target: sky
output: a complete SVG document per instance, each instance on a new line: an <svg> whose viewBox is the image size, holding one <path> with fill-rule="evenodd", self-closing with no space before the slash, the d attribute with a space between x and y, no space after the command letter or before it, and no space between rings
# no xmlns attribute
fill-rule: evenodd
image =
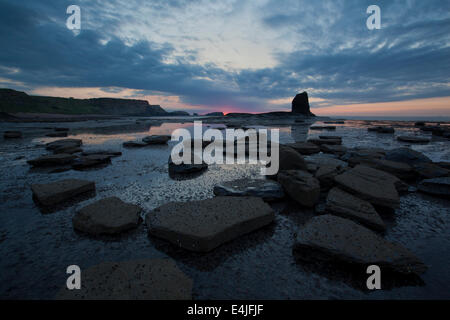
<svg viewBox="0 0 450 320"><path fill-rule="evenodd" d="M450 117L450 1L421 0L385 1L347 0L321 1L299 0L225 0L217 1L195 0L20 0L0 0L0 86L24 91L30 94L81 98L106 97L145 99L151 104L159 104L167 110L185 110L191 113L222 112L248 112L289 111L294 95L307 90L313 113L320 115L342 116L349 115L438 116ZM65 12L69 5L78 5L81 10L81 29L77 31L67 29L66 22L70 15ZM381 12L381 29L369 30L366 25L368 5L379 5Z"/></svg>

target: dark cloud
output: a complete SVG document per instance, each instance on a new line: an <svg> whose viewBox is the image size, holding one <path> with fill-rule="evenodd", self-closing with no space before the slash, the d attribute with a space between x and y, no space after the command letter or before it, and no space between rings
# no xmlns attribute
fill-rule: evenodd
<svg viewBox="0 0 450 320"><path fill-rule="evenodd" d="M406 4L402 1L377 1L382 8L382 30L368 31L365 25L367 1L294 2L269 2L254 12L264 26L278 32L286 40L297 32L301 40L288 52L274 49L277 66L261 69L225 70L213 64L197 64L195 50L188 50L186 56L176 54L176 43L157 43L146 40L128 42L114 33L116 27L106 28L107 23L119 18L111 14L99 15L97 23L104 28L93 28L89 22L77 37L65 27L65 9L70 3L66 1L3 1L0 5L0 77L25 84L28 89L43 86L74 87L100 87L106 92L120 92L121 88L137 89L141 94L156 93L180 96L183 102L215 109L224 105L255 111L264 111L274 107L267 100L291 97L298 91L307 89L311 96L328 100L323 105L334 104L394 101L421 98L449 96L450 49L449 42L450 18L448 1L413 1ZM163 14L172 8L187 6L191 1L152 1L151 5ZM99 1L86 2L86 15L91 16L103 9Z"/></svg>

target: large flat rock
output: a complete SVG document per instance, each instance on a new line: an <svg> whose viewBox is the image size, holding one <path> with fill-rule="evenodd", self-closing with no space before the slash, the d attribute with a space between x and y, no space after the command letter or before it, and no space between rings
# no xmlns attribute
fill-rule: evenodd
<svg viewBox="0 0 450 320"><path fill-rule="evenodd" d="M170 139L171 139L171 136L167 135L151 135L153 136L148 136L143 138L142 141L143 142L150 145L167 144Z"/></svg>
<svg viewBox="0 0 450 320"><path fill-rule="evenodd" d="M299 230L294 247L294 251L299 254L300 258L307 255L309 260L311 257L330 262L342 262L351 264L367 266L370 265L378 265L381 269L388 268L396 272L407 274L419 274L424 273L427 267L415 256L410 251L398 244L390 242L368 229L350 220L331 215L322 215L311 219Z"/></svg>
<svg viewBox="0 0 450 320"><path fill-rule="evenodd" d="M57 140L46 144L46 148L47 150L51 150L56 153L61 153L64 149L80 147L82 144L82 140L80 139L60 139L62 140Z"/></svg>
<svg viewBox="0 0 450 320"><path fill-rule="evenodd" d="M37 159L28 160L27 163L35 167L48 167L61 165L70 164L73 160L77 158L75 155L63 153L58 153L60 154L47 155L36 158Z"/></svg>
<svg viewBox="0 0 450 320"><path fill-rule="evenodd" d="M420 152L413 150L409 148L396 148L398 149L393 149L386 152L385 159L387 160L401 162L406 163L412 166L422 163L431 163L432 161L427 157Z"/></svg>
<svg viewBox="0 0 450 320"><path fill-rule="evenodd" d="M327 196L326 205L326 210L335 215L336 215L353 220L368 227L378 231L384 231L386 227L383 221L372 205L368 202L358 198L336 187L331 189Z"/></svg>
<svg viewBox="0 0 450 320"><path fill-rule="evenodd" d="M321 151L319 146L316 145L312 143L306 142L294 142L296 143L292 143L285 145L293 149L299 153L303 155L309 155L313 154L318 153Z"/></svg>
<svg viewBox="0 0 450 320"><path fill-rule="evenodd" d="M216 198L206 200L187 202L170 202L148 213L146 217L146 222L151 235L167 240L176 245L189 250L204 252L210 251L222 244L271 223L274 218L274 211L261 198L251 197L214 197Z"/></svg>
<svg viewBox="0 0 450 320"><path fill-rule="evenodd" d="M215 186L213 191L216 196L248 196L259 197L266 201L273 201L281 199L285 196L284 192L280 184L272 180L260 179L247 179L245 178L232 181L225 182Z"/></svg>
<svg viewBox="0 0 450 320"><path fill-rule="evenodd" d="M294 200L300 204L307 207L313 207L319 201L320 193L320 182L309 173L301 170L287 170L278 173L278 181L283 187L286 193Z"/></svg>
<svg viewBox="0 0 450 320"><path fill-rule="evenodd" d="M74 179L67 179L45 184L33 184L31 187L33 194L36 199L41 205L48 206L54 205L65 201L71 198L86 192L95 191L95 183L90 181Z"/></svg>
<svg viewBox="0 0 450 320"><path fill-rule="evenodd" d="M77 212L73 219L73 225L75 229L80 231L94 235L105 234L115 234L135 228L140 224L140 213L142 210L139 206L123 202L122 200L116 197L110 197L98 201L84 207Z"/></svg>
<svg viewBox="0 0 450 320"><path fill-rule="evenodd" d="M441 177L443 178L438 178L428 179L424 180L419 183L418 189L423 192L434 195L442 197L450 198L450 177Z"/></svg>
<svg viewBox="0 0 450 320"><path fill-rule="evenodd" d="M285 146L280 146L279 151L279 170L289 170L293 169L306 170L307 166L305 162L303 157L296 151L293 148Z"/></svg>
<svg viewBox="0 0 450 320"><path fill-rule="evenodd" d="M396 182L400 180L394 176L382 171L378 170L362 165L359 165L354 168L345 172L342 174L335 177L336 183L345 190L356 196L373 204L391 208L397 208L399 205L399 196L396 187Z"/></svg>
<svg viewBox="0 0 450 320"><path fill-rule="evenodd" d="M61 300L191 300L193 281L189 278L179 269L174 261L170 259L149 259L144 260L117 262L105 262L91 267L85 270L81 270L81 290L68 290L65 285L57 295L56 299Z"/></svg>

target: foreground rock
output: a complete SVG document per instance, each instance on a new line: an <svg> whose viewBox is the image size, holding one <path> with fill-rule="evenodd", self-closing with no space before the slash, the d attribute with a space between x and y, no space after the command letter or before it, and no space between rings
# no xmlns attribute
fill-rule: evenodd
<svg viewBox="0 0 450 320"><path fill-rule="evenodd" d="M320 146L321 152L334 154L340 156L344 155L347 151L347 149L345 146L339 145L334 145L324 144Z"/></svg>
<svg viewBox="0 0 450 320"><path fill-rule="evenodd" d="M206 200L187 202L170 202L148 213L146 217L146 223L149 229L149 233L154 236L167 240L176 245L189 250L203 252L210 251L222 244L271 223L274 218L274 211L261 198L251 197L214 197L216 198Z"/></svg>
<svg viewBox="0 0 450 320"><path fill-rule="evenodd" d="M399 205L399 197L395 183L401 180L385 172L365 166L359 165L354 168L345 172L342 174L335 177L336 183L344 189L354 195L375 205L392 208L397 208Z"/></svg>
<svg viewBox="0 0 450 320"><path fill-rule="evenodd" d="M57 140L53 142L49 143L46 144L46 149L49 150L53 151L55 153L62 153L64 149L81 147L80 146L82 145L82 140L78 139L64 139L60 140Z"/></svg>
<svg viewBox="0 0 450 320"><path fill-rule="evenodd" d="M279 170L290 170L295 169L304 170L308 169L306 163L303 158L298 152L291 148L286 146L280 146L279 151Z"/></svg>
<svg viewBox="0 0 450 320"><path fill-rule="evenodd" d="M404 142L413 143L429 143L430 141L430 139L424 137L414 136L399 136L398 135L397 140Z"/></svg>
<svg viewBox="0 0 450 320"><path fill-rule="evenodd" d="M35 198L41 205L48 206L54 205L63 202L81 194L92 191L95 191L95 183L90 181L74 179L67 179L45 184L33 184L31 187L33 194Z"/></svg>
<svg viewBox="0 0 450 320"><path fill-rule="evenodd" d="M153 136L148 136L143 138L142 141L143 142L150 145L165 144L171 139L171 136L165 135L151 135Z"/></svg>
<svg viewBox="0 0 450 320"><path fill-rule="evenodd" d="M323 145L327 144L328 145L340 145L342 144L342 140L340 139L333 139L325 138L327 139L319 138L311 138L313 139L309 139L307 142L315 144L320 146Z"/></svg>
<svg viewBox="0 0 450 320"><path fill-rule="evenodd" d="M418 189L423 192L434 195L442 197L450 198L450 177L443 177L441 178L427 179L420 182Z"/></svg>
<svg viewBox="0 0 450 320"><path fill-rule="evenodd" d="M319 149L321 148L316 145L312 143L304 142L298 142L285 145L293 149L299 153L303 155L309 155L313 154L318 153L322 150Z"/></svg>
<svg viewBox="0 0 450 320"><path fill-rule="evenodd" d="M83 156L74 160L72 164L72 168L79 170L96 166L109 163L111 162L111 156L107 155L93 154L94 155Z"/></svg>
<svg viewBox="0 0 450 320"><path fill-rule="evenodd" d="M387 172L401 179L408 180L413 179L416 175L415 171L414 171L413 167L405 163L387 160L383 159L378 159L375 158L371 159L365 159L358 162L360 164L371 167L375 169Z"/></svg>
<svg viewBox="0 0 450 320"><path fill-rule="evenodd" d="M433 163L420 163L413 166L416 173L420 178L425 179L429 179L443 177L450 176L450 170L443 168L437 164Z"/></svg>
<svg viewBox="0 0 450 320"><path fill-rule="evenodd" d="M391 150L390 150L386 152L385 159L387 160L401 162L406 163L412 166L422 163L431 163L432 161L427 157L421 153L417 151L413 150L409 148L399 148Z"/></svg>
<svg viewBox="0 0 450 320"><path fill-rule="evenodd" d="M179 269L174 261L170 259L149 259L144 260L117 262L105 262L82 271L81 290L68 290L66 285L63 286L56 298L63 300L188 300L192 299L192 291L193 281L189 278Z"/></svg>
<svg viewBox="0 0 450 320"><path fill-rule="evenodd" d="M368 131L374 131L380 133L395 133L395 129L392 127L381 126L378 126L374 127L370 127L369 126Z"/></svg>
<svg viewBox="0 0 450 320"><path fill-rule="evenodd" d="M387 228L384 223L372 205L368 202L360 199L338 188L332 188L328 194L326 202L326 210L341 217L353 220L361 224L378 231L383 231Z"/></svg>
<svg viewBox="0 0 450 320"><path fill-rule="evenodd" d="M5 131L3 136L5 140L6 139L13 139L22 138L22 132L18 131Z"/></svg>
<svg viewBox="0 0 450 320"><path fill-rule="evenodd" d="M427 267L416 257L409 250L398 244L389 242L370 230L352 221L339 217L331 215L322 215L311 219L299 230L296 241L294 245L294 250L300 258L313 256L318 259L330 262L340 262L364 266L373 265L378 265L382 270L386 268L402 274L412 274L419 275L426 271Z"/></svg>
<svg viewBox="0 0 450 320"><path fill-rule="evenodd" d="M116 197L111 197L100 200L85 207L78 211L73 220L73 225L75 229L92 235L107 234L117 234L130 229L135 228L139 225L141 208L137 205L125 203L120 199Z"/></svg>
<svg viewBox="0 0 450 320"><path fill-rule="evenodd" d="M380 159L384 158L386 153L384 149L376 148L360 148L356 147L358 148L349 149L342 157L341 155L341 160L347 161L348 162L350 166L354 166L358 164L362 163L365 161L370 161L376 159Z"/></svg>
<svg viewBox="0 0 450 320"><path fill-rule="evenodd" d="M59 153L61 154L48 155L42 156L38 158L30 160L27 161L27 163L35 167L42 167L55 166L68 164L72 162L76 157L76 156L71 154Z"/></svg>
<svg viewBox="0 0 450 320"><path fill-rule="evenodd" d="M279 182L283 187L287 194L294 200L304 206L309 207L314 207L314 205L318 203L320 195L320 182L309 173L301 170L289 170L280 172L277 177Z"/></svg>
<svg viewBox="0 0 450 320"><path fill-rule="evenodd" d="M255 179L240 179L232 181L226 182L215 186L213 191L216 196L248 196L257 197L261 198L266 201L273 201L281 199L285 196L284 192L280 184L276 182L271 180Z"/></svg>
<svg viewBox="0 0 450 320"><path fill-rule="evenodd" d="M200 172L205 170L208 168L208 164L206 163L198 157L199 158L196 157L194 153L192 153L192 155L191 160L187 163L183 162L179 164L175 164L172 160L172 156L169 156L168 166L168 170L170 174L188 174ZM194 160L197 158L198 160L199 161Z"/></svg>

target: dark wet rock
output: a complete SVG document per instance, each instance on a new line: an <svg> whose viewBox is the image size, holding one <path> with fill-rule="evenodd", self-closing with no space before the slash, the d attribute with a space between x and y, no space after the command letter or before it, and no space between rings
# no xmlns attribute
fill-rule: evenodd
<svg viewBox="0 0 450 320"><path fill-rule="evenodd" d="M103 164L110 163L111 161L111 156L107 155L92 154L94 155L83 156L74 160L72 163L73 168L78 170L87 168Z"/></svg>
<svg viewBox="0 0 450 320"><path fill-rule="evenodd" d="M339 145L333 145L325 144L320 146L321 151L325 153L329 153L334 154L339 156L343 155L347 152L347 148L345 146Z"/></svg>
<svg viewBox="0 0 450 320"><path fill-rule="evenodd" d="M320 165L315 173L315 178L319 180L321 190L327 190L334 186L335 182L334 178L339 174L341 174L344 170L345 169L341 166L336 164L323 164L325 165Z"/></svg>
<svg viewBox="0 0 450 320"><path fill-rule="evenodd" d="M384 231L386 227L380 216L369 202L358 198L336 187L331 189L327 196L326 205L326 210L333 214L349 219L353 220L372 229L379 231Z"/></svg>
<svg viewBox="0 0 450 320"><path fill-rule="evenodd" d="M169 174L188 174L200 172L205 170L208 168L208 164L206 163L192 152L191 160L187 163L181 162L180 164L176 164L172 161L172 157L170 155L169 157L168 166Z"/></svg>
<svg viewBox="0 0 450 320"><path fill-rule="evenodd" d="M18 131L5 131L3 136L5 140L6 139L13 139L22 138L22 132Z"/></svg>
<svg viewBox="0 0 450 320"><path fill-rule="evenodd" d="M142 141L143 142L150 145L159 144L167 144L167 143L171 138L171 136L167 135L151 135L153 136L148 136L143 138Z"/></svg>
<svg viewBox="0 0 450 320"><path fill-rule="evenodd" d="M292 102L292 107L291 112L297 114L301 114L307 116L314 116L313 112L311 114L308 96L308 95L306 91L295 96Z"/></svg>
<svg viewBox="0 0 450 320"><path fill-rule="evenodd" d="M67 137L68 133L66 132L54 132L46 134L47 137Z"/></svg>
<svg viewBox="0 0 450 320"><path fill-rule="evenodd" d="M109 234L116 234L138 227L140 220L140 213L142 210L139 206L123 202L122 200L116 197L110 197L98 201L86 206L79 210L73 218L73 225L75 229L92 235Z"/></svg>
<svg viewBox="0 0 450 320"><path fill-rule="evenodd" d="M60 150L70 148L74 148L79 147L83 144L81 139L61 139L63 140L58 140L46 144L46 149L49 150L53 151L55 153L60 153Z"/></svg>
<svg viewBox="0 0 450 320"><path fill-rule="evenodd" d="M61 154L47 155L36 158L37 159L28 160L27 163L35 167L42 167L55 166L68 164L72 162L76 157L75 155L62 153Z"/></svg>
<svg viewBox="0 0 450 320"><path fill-rule="evenodd" d="M279 170L294 170L292 169L306 170L307 168L306 164L303 157L296 151L292 148L285 146L280 146L279 151Z"/></svg>
<svg viewBox="0 0 450 320"><path fill-rule="evenodd" d="M439 162L434 163L442 168L446 168L444 169L450 170L450 162L442 161L440 162Z"/></svg>
<svg viewBox="0 0 450 320"><path fill-rule="evenodd" d="M395 133L395 129L393 127L381 126L378 126L374 127L370 127L369 126L368 131L374 131L380 133Z"/></svg>
<svg viewBox="0 0 450 320"><path fill-rule="evenodd" d="M83 151L82 154L83 156L100 155L105 155L110 157L114 157L121 156L123 152L111 150L90 150L88 151Z"/></svg>
<svg viewBox="0 0 450 320"><path fill-rule="evenodd" d="M313 256L317 259L329 262L340 262L365 266L370 265L378 265L381 269L385 268L403 274L414 274L419 275L426 271L427 267L415 256L408 250L401 245L387 241L372 231L350 220L331 215L321 215L310 220L299 230L294 247L294 251L301 259L303 255Z"/></svg>
<svg viewBox="0 0 450 320"><path fill-rule="evenodd" d="M414 164L414 169L418 176L423 179L430 179L434 178L445 177L450 175L450 170L443 168L436 164L432 163L420 163L415 165Z"/></svg>
<svg viewBox="0 0 450 320"><path fill-rule="evenodd" d="M123 147L128 148L139 148L148 146L150 144L144 143L146 142L136 141L125 141L127 142L123 142Z"/></svg>
<svg viewBox="0 0 450 320"><path fill-rule="evenodd" d="M354 166L361 163L365 161L369 161L375 159L381 159L385 157L386 152L384 149L376 148L354 148L352 149L348 149L346 153L339 158L342 160L348 162L350 166Z"/></svg>
<svg viewBox="0 0 450 320"><path fill-rule="evenodd" d="M336 127L334 126L312 126L311 125L310 130L336 130Z"/></svg>
<svg viewBox="0 0 450 320"><path fill-rule="evenodd" d="M188 277L179 269L174 261L170 259L148 259L144 260L115 262L104 262L82 271L81 290L68 290L65 284L56 297L59 300L188 300L192 299L192 291L193 281Z"/></svg>
<svg viewBox="0 0 450 320"><path fill-rule="evenodd" d="M82 152L82 148L73 146L68 146L66 147L62 147L54 150L53 152L56 154L64 153L67 154L72 154Z"/></svg>
<svg viewBox="0 0 450 320"><path fill-rule="evenodd" d="M398 178L385 172L365 166L359 165L354 168L345 172L342 174L335 177L336 183L345 190L361 199L369 201L372 204L395 209L399 206L399 197L396 186L396 182L400 181Z"/></svg>
<svg viewBox="0 0 450 320"><path fill-rule="evenodd" d="M55 130L53 131L60 132L64 132L69 131L69 128L58 127L53 129Z"/></svg>
<svg viewBox="0 0 450 320"><path fill-rule="evenodd" d="M430 141L430 139L424 137L414 136L399 136L398 135L397 140L404 142L413 143L429 143Z"/></svg>
<svg viewBox="0 0 450 320"><path fill-rule="evenodd" d="M165 239L178 246L191 251L208 252L224 243L232 240L271 223L274 218L274 211L261 198L251 197L216 197L211 199L187 202L171 202L155 209L147 214L146 221L150 235Z"/></svg>
<svg viewBox="0 0 450 320"><path fill-rule="evenodd" d="M417 164L424 163L431 163L432 161L427 157L421 153L417 151L413 150L409 148L399 148L391 150L390 150L386 152L385 160L386 159L387 160L401 162L406 163L412 166Z"/></svg>
<svg viewBox="0 0 450 320"><path fill-rule="evenodd" d="M51 183L43 184L33 184L31 187L33 194L35 198L41 205L48 206L54 205L65 201L71 198L86 192L95 191L95 183L90 181L75 179L67 179L63 180L57 181Z"/></svg>
<svg viewBox="0 0 450 320"><path fill-rule="evenodd" d="M418 127L425 126L426 124L426 123L422 121L417 121L419 122L415 122L415 126Z"/></svg>
<svg viewBox="0 0 450 320"><path fill-rule="evenodd" d="M294 200L304 206L309 207L313 207L318 203L320 195L320 182L309 173L305 171L299 170L288 170L279 172L277 177L278 181L283 187L286 193Z"/></svg>
<svg viewBox="0 0 450 320"><path fill-rule="evenodd" d="M325 135L320 135L319 138L322 139L340 140L342 140L342 137L341 136Z"/></svg>
<svg viewBox="0 0 450 320"><path fill-rule="evenodd" d="M307 140L307 142L315 144L320 146L321 145L327 144L330 145L340 145L342 144L342 140L340 139L324 139L318 138L320 139L314 138Z"/></svg>
<svg viewBox="0 0 450 320"><path fill-rule="evenodd" d="M303 155L308 155L318 153L320 152L320 147L312 143L304 142L295 142L297 143L292 143L285 145L293 149Z"/></svg>
<svg viewBox="0 0 450 320"><path fill-rule="evenodd" d="M273 201L278 200L284 198L284 192L280 184L272 180L256 179L239 179L237 180L225 182L215 186L213 191L216 196L246 196L259 197L266 201Z"/></svg>
<svg viewBox="0 0 450 320"><path fill-rule="evenodd" d="M387 172L401 179L408 180L414 179L416 177L416 173L413 168L413 167L405 163L393 161L383 159L371 158L373 159L367 158L369 159L362 159L354 164L360 164L371 167L375 169Z"/></svg>
<svg viewBox="0 0 450 320"><path fill-rule="evenodd" d="M337 120L339 121L325 121L322 123L329 124L345 124L345 121Z"/></svg>
<svg viewBox="0 0 450 320"><path fill-rule="evenodd" d="M316 165L318 168L322 166L332 166L341 168L345 168L349 166L348 165L347 162L341 160L336 157L335 155L331 154L316 154L318 155L313 155L305 157L305 161L309 164L311 163Z"/></svg>
<svg viewBox="0 0 450 320"><path fill-rule="evenodd" d="M450 196L450 177L440 177L442 178L426 179L424 180L419 183L418 188L422 192L438 196L445 197L448 199Z"/></svg>

